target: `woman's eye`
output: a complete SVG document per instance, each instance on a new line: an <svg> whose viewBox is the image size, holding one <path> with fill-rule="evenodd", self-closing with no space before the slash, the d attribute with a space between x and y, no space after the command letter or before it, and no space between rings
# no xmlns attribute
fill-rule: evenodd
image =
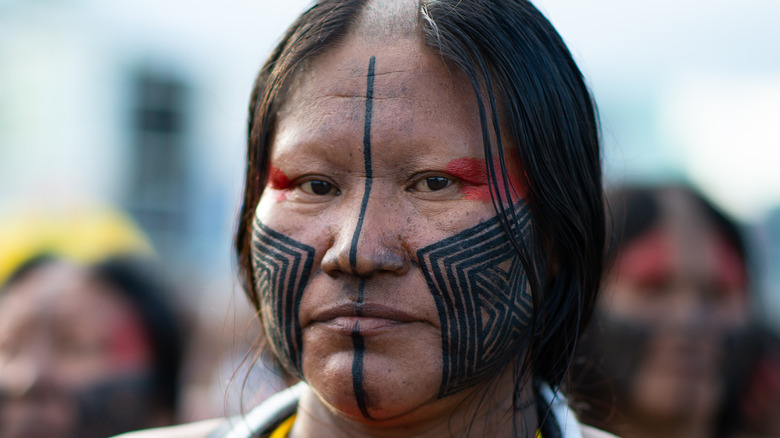
<svg viewBox="0 0 780 438"><path fill-rule="evenodd" d="M452 182L449 178L438 176L431 176L422 179L415 184L414 189L417 191L436 191L444 189L448 187Z"/></svg>
<svg viewBox="0 0 780 438"><path fill-rule="evenodd" d="M308 194L320 196L331 194L334 190L334 186L330 183L326 181L318 180L310 180L312 181L307 181L301 184L300 187L302 191Z"/></svg>

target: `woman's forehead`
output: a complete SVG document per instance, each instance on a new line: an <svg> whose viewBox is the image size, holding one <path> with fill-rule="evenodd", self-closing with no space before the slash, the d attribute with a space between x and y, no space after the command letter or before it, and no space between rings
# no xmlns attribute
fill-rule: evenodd
<svg viewBox="0 0 780 438"><path fill-rule="evenodd" d="M441 59L419 41L412 39L401 39L385 45L368 43L352 37L341 45L322 54L291 85L288 98L278 116L272 150L272 159L276 160L293 151L300 145L329 143L361 147L363 134L369 121L372 142L377 145L425 148L432 144L441 144L449 146L440 153L461 156L483 156L481 126L474 92L462 73L448 68ZM371 114L367 114L367 100L372 100Z"/></svg>
<svg viewBox="0 0 780 438"><path fill-rule="evenodd" d="M336 47L327 50L310 61L289 87L289 94L278 114L283 117L298 104L320 97L366 98L366 69L372 56L376 60L374 70L375 84L373 99L408 99L415 97L430 99L446 99L454 95L460 98L469 97L474 101L473 92L464 74L445 65L443 59L437 55L418 38L404 38L383 42L369 42L356 37L350 37Z"/></svg>

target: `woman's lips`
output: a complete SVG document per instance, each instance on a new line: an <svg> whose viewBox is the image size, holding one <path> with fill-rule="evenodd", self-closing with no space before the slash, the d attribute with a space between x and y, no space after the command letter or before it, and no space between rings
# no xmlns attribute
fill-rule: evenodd
<svg viewBox="0 0 780 438"><path fill-rule="evenodd" d="M331 308L315 313L308 325L322 325L341 334L348 335L358 332L363 336L375 335L415 322L422 322L422 320L404 311L382 305L369 303L350 303Z"/></svg>
<svg viewBox="0 0 780 438"><path fill-rule="evenodd" d="M380 318L342 316L328 320L321 323L329 328L342 334L349 335L356 333L365 336L380 333L396 327L396 326L407 323L398 321Z"/></svg>

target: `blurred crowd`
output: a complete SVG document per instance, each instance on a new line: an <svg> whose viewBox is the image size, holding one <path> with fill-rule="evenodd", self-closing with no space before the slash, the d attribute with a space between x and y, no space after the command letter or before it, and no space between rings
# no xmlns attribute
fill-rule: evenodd
<svg viewBox="0 0 780 438"><path fill-rule="evenodd" d="M780 341L752 317L751 257L739 226L699 193L688 187L677 185L651 186L625 186L611 192L608 200L612 239L607 255L610 266L604 276L604 285L590 326L582 338L573 368L572 395L584 420L625 438L664 437L780 437L780 365L777 354Z"/></svg>
<svg viewBox="0 0 780 438"><path fill-rule="evenodd" d="M123 213L97 209L67 219L26 217L2 224L0 232L0 438L104 437L132 430L169 425L206 418L239 414L286 385L273 364L253 347L261 332L250 311L233 312L234 321L218 326L204 322L182 302L175 290L185 286L171 284L145 235ZM611 244L607 255L610 268L604 274L604 287L588 331L583 335L566 390L582 420L626 438L663 437L780 437L780 337L753 318L751 252L738 225L692 188L676 185L622 187L610 193ZM245 337L225 336L225 326L242 327Z"/></svg>
<svg viewBox="0 0 780 438"><path fill-rule="evenodd" d="M1 438L102 438L129 431L239 413L244 404L251 405L282 387L266 362L253 360L250 337L224 336L222 328L201 320L178 297L145 236L129 218L119 212L103 209L89 209L63 216L21 217L5 222L0 235L0 432ZM250 314L233 324L245 324L247 336L258 334Z"/></svg>

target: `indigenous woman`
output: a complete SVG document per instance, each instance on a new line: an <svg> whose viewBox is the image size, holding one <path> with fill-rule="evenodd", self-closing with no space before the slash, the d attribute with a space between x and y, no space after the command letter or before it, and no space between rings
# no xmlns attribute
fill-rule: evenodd
<svg viewBox="0 0 780 438"><path fill-rule="evenodd" d="M187 427L187 435L278 437L410 436L421 437L582 437L583 431L555 388L564 377L579 332L588 319L599 286L604 233L599 141L594 105L582 77L564 43L548 21L526 0L350 0L317 2L292 25L259 74L251 97L246 182L236 241L238 258L248 295L263 323L268 347L286 371L303 381L243 417L211 430L213 423ZM585 437L601 433L585 428ZM173 429L158 436L176 436Z"/></svg>
<svg viewBox="0 0 780 438"><path fill-rule="evenodd" d="M583 418L625 438L676 437L696 438L732 436L741 391L754 355L748 333L749 308L746 255L736 225L696 192L683 186L628 186L610 194L609 199L617 231L617 245L611 252L615 263L606 278L604 294L599 300L594 320L580 346L574 374L577 391L583 397Z"/></svg>

